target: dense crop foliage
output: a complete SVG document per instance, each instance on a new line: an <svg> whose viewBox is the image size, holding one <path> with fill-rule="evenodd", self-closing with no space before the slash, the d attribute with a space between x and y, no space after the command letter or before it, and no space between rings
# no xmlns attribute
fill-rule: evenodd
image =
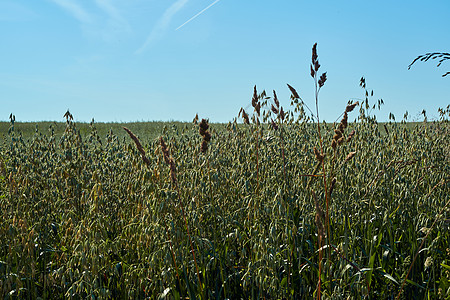
<svg viewBox="0 0 450 300"><path fill-rule="evenodd" d="M355 298L394 298L400 293L400 299L450 298L449 202L450 198L450 126L444 111L442 121L424 123L413 126L392 122L381 127L370 114L369 92L359 106L350 104L342 110L344 118L336 124L312 123L305 113L303 103L294 88L290 86L294 110L285 113L276 98L254 92L252 102L254 114L241 113L245 124L231 122L223 129L217 130L205 120L191 124L168 125L160 131L161 139L138 138L129 130L130 139L120 139L111 131L104 137L99 136L93 122L89 134L81 135L77 125L68 117L64 134L57 139L50 128L47 134L38 131L26 143L12 120L0 156L0 297L29 299L42 298L104 299L108 298L151 299L159 298L222 299L279 299L284 298L307 299L320 296L338 299ZM317 76L319 86L324 84L323 77ZM343 120L355 116L356 123Z"/></svg>

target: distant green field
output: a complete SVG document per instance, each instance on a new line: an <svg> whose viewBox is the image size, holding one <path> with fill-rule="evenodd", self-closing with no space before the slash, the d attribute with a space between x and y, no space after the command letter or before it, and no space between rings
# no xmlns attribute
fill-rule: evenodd
<svg viewBox="0 0 450 300"><path fill-rule="evenodd" d="M169 130L175 129L180 131L187 130L192 127L192 123L188 122L162 122L140 122L118 123L113 122L107 123L100 122L94 124L99 136L104 140L111 131L119 138L129 137L122 127L127 127L138 136L146 141L155 139L164 134L164 129ZM38 130L39 134L50 135L52 128L57 139L60 138L66 129L66 122L57 122L41 121L39 122L15 122L15 128L16 132L22 134L24 140L30 140ZM82 136L88 135L93 130L89 123L75 123ZM0 122L0 136L2 139L0 142L4 142L11 124L10 122ZM417 122L409 122L401 125L408 128L412 128L423 123ZM213 123L213 130L223 130L227 124ZM385 134L384 123L379 123L378 128L381 134ZM327 124L331 128L333 124Z"/></svg>
<svg viewBox="0 0 450 300"><path fill-rule="evenodd" d="M95 123L94 125L100 137L105 138L111 129L115 135L122 139L123 137L128 136L122 127L127 127L141 137L145 139L153 139L162 134L164 127L169 127L176 126L180 128L189 124L190 123L174 122L132 122L128 123ZM40 122L15 122L15 126L16 132L20 132L25 140L31 139L36 132L36 130L40 133L46 135L50 135L52 129L54 130L54 134L58 139L63 134L66 128L66 122L53 122L44 121ZM84 136L90 133L92 129L89 123L75 123L82 136ZM11 126L10 122L0 122L0 133L3 138L7 135L8 130Z"/></svg>

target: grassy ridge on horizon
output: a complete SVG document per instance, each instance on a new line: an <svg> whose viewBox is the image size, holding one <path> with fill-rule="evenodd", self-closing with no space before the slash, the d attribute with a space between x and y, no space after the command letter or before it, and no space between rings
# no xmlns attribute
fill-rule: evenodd
<svg viewBox="0 0 450 300"><path fill-rule="evenodd" d="M133 122L125 123L109 122L103 123L105 122L94 123L99 135L103 138L112 130L115 135L122 139L128 135L123 130L124 126L129 128L143 138L150 139L156 138L162 133L164 126L170 126L174 124L178 126L187 123L179 122L164 122L157 121L153 122ZM50 133L52 127L57 138L61 137L66 129L66 122L43 121L33 122L20 122L16 121L15 124L16 130L22 133L24 139L29 139L36 133L36 125L39 132L46 133ZM77 122L77 127L82 135L87 135L91 130L90 123ZM10 122L0 122L0 132L1 136L5 137L11 124Z"/></svg>
<svg viewBox="0 0 450 300"><path fill-rule="evenodd" d="M151 121L147 122L96 122L95 125L98 134L101 138L105 138L111 131L120 139L127 138L128 134L123 129L123 127L127 127L139 137L146 140L152 140L157 138L164 133L164 128L169 128L175 125L176 127L180 128L190 126L193 122L167 121ZM52 127L56 137L59 138L63 135L66 127L66 122L45 121L25 122L15 121L16 132L21 133L25 140L31 139L37 130L41 133L45 134L49 134ZM4 142L11 124L10 122L4 121L0 121L0 136L2 140L0 142ZM83 135L87 135L91 130L90 123L80 122L76 122L79 132ZM214 125L214 130L224 130L226 123L210 123ZM384 125L390 122L381 122L377 124L382 135L385 134ZM410 128L422 123L420 122L405 122L404 125ZM332 127L332 122L327 124Z"/></svg>

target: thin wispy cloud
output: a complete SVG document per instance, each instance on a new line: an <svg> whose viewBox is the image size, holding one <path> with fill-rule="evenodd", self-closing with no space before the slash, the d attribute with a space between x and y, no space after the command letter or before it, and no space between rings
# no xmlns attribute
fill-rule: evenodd
<svg viewBox="0 0 450 300"><path fill-rule="evenodd" d="M196 18L202 14L207 10L221 0L215 0L215 1L199 12L184 23L175 29L176 30L178 30Z"/></svg>
<svg viewBox="0 0 450 300"><path fill-rule="evenodd" d="M156 23L156 24L151 31L143 45L138 49L134 52L139 55L141 53L146 49L157 39L161 38L164 34L173 17L178 11L184 7L188 0L178 0L167 9L161 17Z"/></svg>
<svg viewBox="0 0 450 300"><path fill-rule="evenodd" d="M108 42L115 42L120 37L131 32L131 27L127 21L122 15L119 9L115 6L111 0L95 0L91 2L95 5L85 3L86 9L80 4L81 0L49 0L64 10L81 23L81 28L87 37Z"/></svg>
<svg viewBox="0 0 450 300"><path fill-rule="evenodd" d="M128 31L130 30L130 26L127 21L123 17L118 9L108 0L95 0L95 2L99 8L105 12L113 22L117 24L123 28L124 30Z"/></svg>
<svg viewBox="0 0 450 300"><path fill-rule="evenodd" d="M68 0L50 0L65 10L69 13L76 19L82 23L90 23L92 22L92 18L89 13L84 10L77 2Z"/></svg>

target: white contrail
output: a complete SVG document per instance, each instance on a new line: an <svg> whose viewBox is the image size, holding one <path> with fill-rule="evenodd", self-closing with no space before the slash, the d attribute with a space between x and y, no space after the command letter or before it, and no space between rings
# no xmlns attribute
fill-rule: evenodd
<svg viewBox="0 0 450 300"><path fill-rule="evenodd" d="M184 23L177 28L175 29L178 30L196 18L207 10L221 0L216 0L208 6L192 17Z"/></svg>
<svg viewBox="0 0 450 300"><path fill-rule="evenodd" d="M188 1L189 0L178 0L173 4L166 10L162 16L156 23L143 45L135 51L135 54L140 54L152 43L163 36L174 15L180 10L181 10Z"/></svg>

